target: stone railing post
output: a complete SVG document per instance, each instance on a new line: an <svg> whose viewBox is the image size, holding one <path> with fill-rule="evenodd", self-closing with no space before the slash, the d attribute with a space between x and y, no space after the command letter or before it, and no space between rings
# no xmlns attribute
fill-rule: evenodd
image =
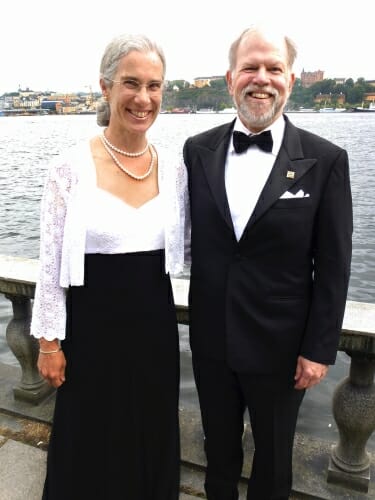
<svg viewBox="0 0 375 500"><path fill-rule="evenodd" d="M342 380L335 389L333 397L333 415L339 431L339 443L332 448L328 471L327 482L338 484L359 491L368 492L370 480L370 456L366 449L366 444L375 429L375 388L374 384L375 362L374 355L356 351L346 351L351 358L350 375Z"/></svg>
<svg viewBox="0 0 375 500"><path fill-rule="evenodd" d="M38 341L30 335L31 307L31 301L29 297L7 294L4 295L12 302L13 316L8 325L6 331L6 337L8 345L20 364L22 371L21 379L19 384L13 388L14 395L15 399L32 403L37 404L49 394L52 390L39 374L37 367L38 349Z"/></svg>

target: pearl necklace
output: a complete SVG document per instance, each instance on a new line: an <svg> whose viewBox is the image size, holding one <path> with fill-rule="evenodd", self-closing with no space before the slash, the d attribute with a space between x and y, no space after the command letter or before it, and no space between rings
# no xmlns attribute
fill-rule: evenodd
<svg viewBox="0 0 375 500"><path fill-rule="evenodd" d="M151 155L151 160L150 165L148 169L145 174L139 176L131 172L124 166L119 161L111 150L107 145L104 136L101 136L102 142L104 147L107 152L111 157L115 164L125 173L132 178L139 181L144 179L148 177L152 172L156 156L155 150L152 145L148 145Z"/></svg>
<svg viewBox="0 0 375 500"><path fill-rule="evenodd" d="M102 139L108 147L120 154L129 157L139 157L145 154L149 146L149 145L148 141L145 147L144 150L140 151L141 152L133 153L127 152L116 147L112 144L109 141L106 137L104 133L102 135Z"/></svg>

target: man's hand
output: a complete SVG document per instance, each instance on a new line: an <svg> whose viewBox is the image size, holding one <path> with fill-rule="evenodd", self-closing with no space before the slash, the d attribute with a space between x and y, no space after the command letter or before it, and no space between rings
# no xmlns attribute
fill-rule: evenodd
<svg viewBox="0 0 375 500"><path fill-rule="evenodd" d="M309 360L299 355L297 362L296 372L295 377L295 389L308 389L321 382L326 375L328 371L328 366L318 363Z"/></svg>

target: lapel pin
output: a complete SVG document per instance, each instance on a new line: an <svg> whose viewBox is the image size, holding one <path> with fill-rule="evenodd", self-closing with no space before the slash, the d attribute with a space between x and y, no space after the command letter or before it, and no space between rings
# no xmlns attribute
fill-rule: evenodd
<svg viewBox="0 0 375 500"><path fill-rule="evenodd" d="M286 176L289 179L294 179L295 175L295 172L293 171L288 170Z"/></svg>

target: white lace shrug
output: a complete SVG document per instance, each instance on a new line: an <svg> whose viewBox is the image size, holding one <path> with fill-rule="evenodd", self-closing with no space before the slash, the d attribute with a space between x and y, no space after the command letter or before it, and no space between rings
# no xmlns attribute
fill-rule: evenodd
<svg viewBox="0 0 375 500"><path fill-rule="evenodd" d="M96 184L96 173L89 142L85 142L68 150L54 161L48 169L41 203L39 271L34 300L31 325L31 335L37 338L43 337L48 340L65 338L66 309L65 302L67 286L83 286L84 276L84 261L86 232L85 221L85 201ZM159 190L164 206L165 250L165 271L175 276L183 271L184 259L184 245L188 239L188 208L187 177L184 163L166 149L156 146L158 157L158 172Z"/></svg>

